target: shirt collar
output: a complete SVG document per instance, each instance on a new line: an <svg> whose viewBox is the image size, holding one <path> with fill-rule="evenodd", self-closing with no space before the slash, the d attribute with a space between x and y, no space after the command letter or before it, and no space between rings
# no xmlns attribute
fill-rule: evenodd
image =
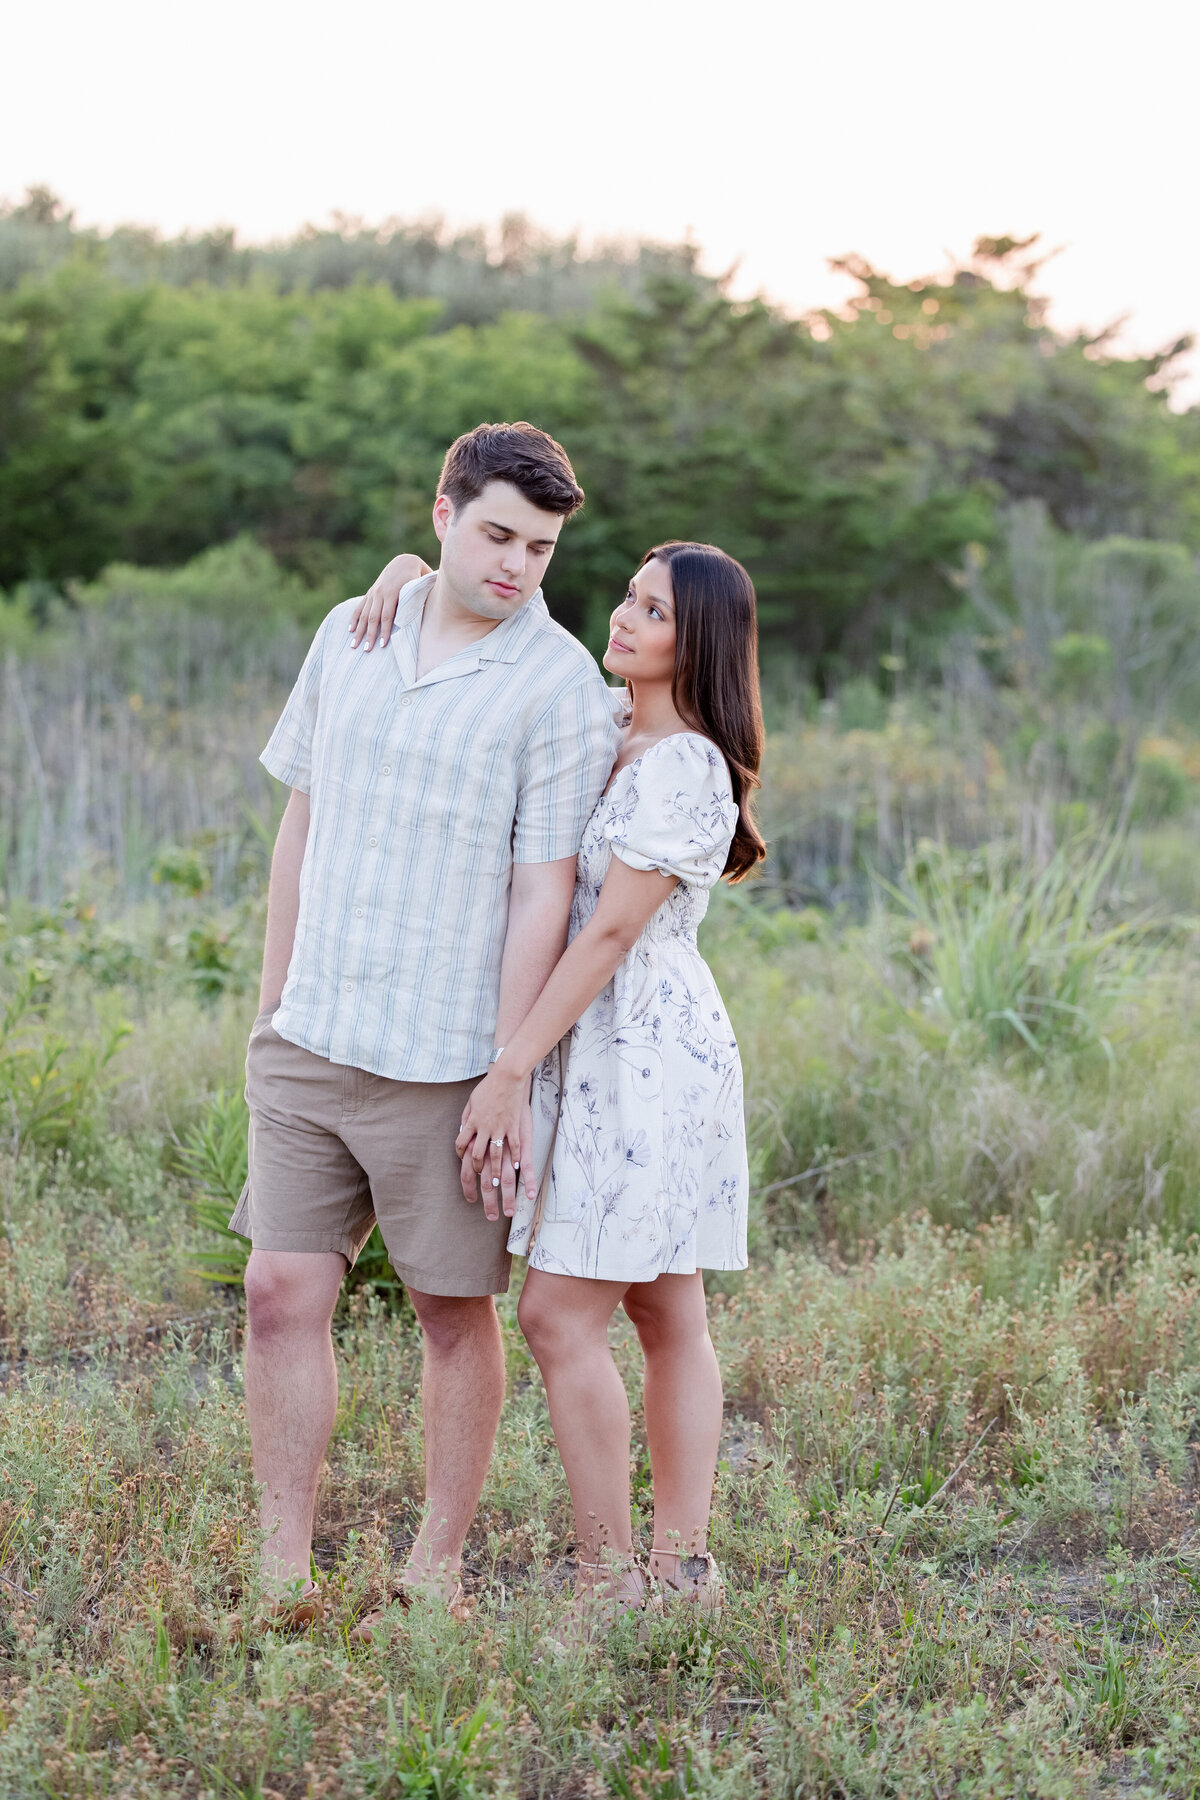
<svg viewBox="0 0 1200 1800"><path fill-rule="evenodd" d="M399 628L415 621L418 625L423 614L424 604L436 578L436 571L409 582L401 589L398 597L395 627Z"/></svg>
<svg viewBox="0 0 1200 1800"><path fill-rule="evenodd" d="M479 641L475 647L479 660L490 662L516 662L525 641L550 617L540 586L521 608ZM412 662L415 669L417 645L424 606L436 578L436 571L406 584L399 594L392 642L406 632L410 634Z"/></svg>
<svg viewBox="0 0 1200 1800"><path fill-rule="evenodd" d="M518 611L479 642L478 653L481 661L516 662L525 641L550 617L540 586Z"/></svg>

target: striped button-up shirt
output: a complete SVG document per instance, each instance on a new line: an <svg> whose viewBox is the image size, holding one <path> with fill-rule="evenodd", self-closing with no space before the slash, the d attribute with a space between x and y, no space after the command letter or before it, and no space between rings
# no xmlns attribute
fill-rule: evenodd
<svg viewBox="0 0 1200 1800"><path fill-rule="evenodd" d="M370 654L350 648L351 600L333 609L319 630L261 761L274 776L310 795L310 824L300 880L299 916L286 985L273 1024L282 1036L332 1061L398 1079L431 1083L469 1078L483 1071L493 1050L512 863L540 863L572 856L610 772L618 745L617 699L584 647L550 618L539 590L516 614L417 679L418 642L430 575L404 589L389 646Z"/></svg>

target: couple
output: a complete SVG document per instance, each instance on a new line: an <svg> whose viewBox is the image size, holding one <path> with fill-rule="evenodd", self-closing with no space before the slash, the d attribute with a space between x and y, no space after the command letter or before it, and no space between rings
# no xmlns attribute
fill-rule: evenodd
<svg viewBox="0 0 1200 1800"><path fill-rule="evenodd" d="M753 585L740 565L712 546L668 543L648 553L613 615L604 666L628 684L614 693L582 646L550 619L539 588L561 530L584 498L563 448L532 425L480 425L448 450L432 514L442 553L436 573L409 557L390 563L367 600L340 604L321 625L262 761L291 791L273 853L260 1007L248 1044L249 1179L230 1226L254 1244L247 1268L246 1401L264 1530L262 1581L276 1621L304 1624L322 1613L309 1573L314 1500L338 1400L331 1322L341 1283L376 1222L424 1332L425 1516L400 1579L461 1616L460 1556L483 1486L505 1394L505 1361L493 1296L507 1289L513 1252L529 1263L517 1315L541 1371L575 1510L578 1611L611 1617L657 1590L711 1608L719 1585L706 1537L721 1421L721 1379L707 1328L702 1268L745 1268L748 1182L739 1055L724 1007L695 943L711 885L746 874L765 854L749 808L762 747ZM628 1401L606 1337L619 1305L634 1322L645 1356L645 1413L654 1480L654 1534L648 1569L634 1554L630 1517Z"/></svg>

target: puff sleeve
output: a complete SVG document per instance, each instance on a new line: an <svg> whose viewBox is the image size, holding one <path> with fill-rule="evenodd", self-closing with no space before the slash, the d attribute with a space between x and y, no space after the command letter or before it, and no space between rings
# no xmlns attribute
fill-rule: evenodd
<svg viewBox="0 0 1200 1800"><path fill-rule="evenodd" d="M644 872L654 870L705 890L715 884L723 872L737 817L727 765L717 747L695 733L661 739L638 760L621 802L612 813L604 829L614 854L630 867Z"/></svg>

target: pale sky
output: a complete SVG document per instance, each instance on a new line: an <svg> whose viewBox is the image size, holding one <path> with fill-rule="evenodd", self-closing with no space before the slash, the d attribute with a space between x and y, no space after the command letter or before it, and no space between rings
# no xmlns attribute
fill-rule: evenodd
<svg viewBox="0 0 1200 1800"><path fill-rule="evenodd" d="M170 232L232 223L243 237L278 236L338 209L370 219L440 212L456 223L490 222L515 209L552 230L678 238L691 231L712 270L740 261L739 291L761 290L796 310L839 301L847 286L829 275L826 258L854 249L901 279L936 271L980 234L1043 232L1045 245L1063 250L1042 276L1057 324L1096 327L1129 314L1122 342L1143 350L1200 327L1196 74L1200 61L1200 7L1192 0L1004 0L928 0L916 7L880 0L731 0L574 0L574 4L312 0L104 0L9 0L3 36L7 74L0 118L0 195L16 199L31 182L52 185L86 223L151 222ZM1188 398L1200 398L1200 362L1193 356Z"/></svg>

